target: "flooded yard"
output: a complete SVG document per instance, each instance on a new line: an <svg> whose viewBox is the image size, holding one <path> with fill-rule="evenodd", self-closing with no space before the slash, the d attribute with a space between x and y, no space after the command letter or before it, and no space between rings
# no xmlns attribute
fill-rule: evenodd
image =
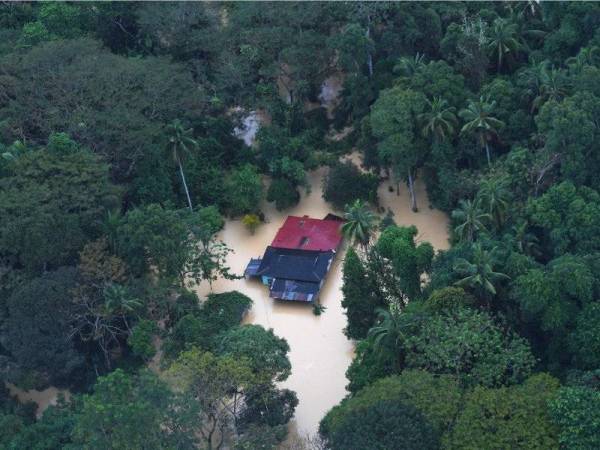
<svg viewBox="0 0 600 450"><path fill-rule="evenodd" d="M342 269L343 251L341 251L331 269L320 296L321 303L326 309L321 316L314 316L311 305L277 301L268 297L268 289L255 280L220 280L213 284L213 293L236 289L252 298L254 304L245 321L273 329L276 334L286 339L291 347L289 355L292 366L292 375L281 385L297 392L299 400L292 426L300 435L315 434L322 416L346 395L346 370L352 359L354 346L343 334L346 318L341 303ZM260 257L288 215L307 216L322 219L327 213L334 212L321 196L321 181L327 169L321 168L309 174L312 191L308 196L303 191L300 203L290 210L279 212L269 203L261 206L267 220L252 236L238 220L228 220L220 237L235 253L229 255L228 262L234 273L242 274L251 257ZM381 184L379 192L381 206L394 212L394 219L400 225L416 225L419 229L418 239L431 242L437 250L448 248L447 218L444 213L429 208L424 184L418 180L416 186L421 211L415 214L410 210L407 189L402 189L399 196L394 192L388 192L389 181ZM208 284L200 286L198 292L202 297L210 291Z"/></svg>

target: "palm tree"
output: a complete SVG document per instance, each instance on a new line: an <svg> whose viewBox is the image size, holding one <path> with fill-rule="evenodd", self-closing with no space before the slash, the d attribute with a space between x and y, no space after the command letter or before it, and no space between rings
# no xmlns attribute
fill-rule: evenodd
<svg viewBox="0 0 600 450"><path fill-rule="evenodd" d="M455 132L455 128L457 124L457 120L454 107L448 107L448 102L440 97L436 97L432 101L426 100L428 108L426 112L418 115L418 119L423 127L421 131L423 136L427 137L431 136L434 142L443 141L451 136Z"/></svg>
<svg viewBox="0 0 600 450"><path fill-rule="evenodd" d="M532 100L531 112L539 110L544 103L550 100L559 101L568 94L568 80L564 72L551 66L549 61L545 60L521 72L519 77L522 83L527 86L527 90Z"/></svg>
<svg viewBox="0 0 600 450"><path fill-rule="evenodd" d="M505 57L512 58L519 50L521 46L519 42L516 24L513 23L505 19L497 18L494 22L488 37L487 48L491 58L496 57L498 72L502 69L503 62Z"/></svg>
<svg viewBox="0 0 600 450"><path fill-rule="evenodd" d="M472 242L475 238L476 234L486 230L484 223L492 218L489 214L481 211L479 201L461 200L459 203L459 208L453 211L451 215L453 220L458 223L454 230L461 241L467 240L465 241Z"/></svg>
<svg viewBox="0 0 600 450"><path fill-rule="evenodd" d="M379 349L383 347L392 348L397 348L403 339L404 338L403 327L398 313L393 313L387 309L377 308L377 324L372 327L368 332L368 336L372 338L375 347Z"/></svg>
<svg viewBox="0 0 600 450"><path fill-rule="evenodd" d="M192 136L192 130L188 129L186 130L180 120L176 119L166 128L169 136L169 141L173 153L173 157L178 166L185 191L189 207L192 212L193 209L192 204L182 165L182 155L185 153L189 153L191 149L195 149L198 147L198 143Z"/></svg>
<svg viewBox="0 0 600 450"><path fill-rule="evenodd" d="M103 291L104 307L107 315L112 316L122 316L124 317L142 306L142 304L140 300L132 296L127 288L118 284L112 283L105 286Z"/></svg>
<svg viewBox="0 0 600 450"><path fill-rule="evenodd" d="M341 228L342 234L351 242L360 244L365 250L368 245L371 237L376 227L378 220L377 216L372 212L362 200L358 199L351 205L347 205L345 209L344 217L346 221Z"/></svg>
<svg viewBox="0 0 600 450"><path fill-rule="evenodd" d="M478 195L479 200L491 217L497 230L499 230L506 218L510 196L510 192L508 188L507 181L503 178L490 178L482 181Z"/></svg>
<svg viewBox="0 0 600 450"><path fill-rule="evenodd" d="M489 146L489 142L493 137L497 136L499 130L504 126L503 122L492 115L496 105L495 101L490 102L482 96L478 101L470 100L468 107L460 111L459 115L466 122L461 129L461 133L475 133L478 137L479 142L482 148L485 148L488 164L491 165L491 160Z"/></svg>
<svg viewBox="0 0 600 450"><path fill-rule="evenodd" d="M572 71L576 73L581 73L583 67L588 66L595 66L600 64L600 47L595 46L583 47L575 57L571 57L566 59L565 63L569 68Z"/></svg>
<svg viewBox="0 0 600 450"><path fill-rule="evenodd" d="M489 298L497 294L496 286L500 281L511 279L508 275L494 270L494 266L496 265L498 248L496 247L489 251L483 249L480 243L475 243L472 248L473 252L471 261L463 258L457 259L453 269L464 277L454 284L460 287L466 287L470 289L487 300L489 305Z"/></svg>
<svg viewBox="0 0 600 450"><path fill-rule="evenodd" d="M406 77L410 77L414 75L425 63L425 59L424 55L417 52L415 57L411 58L407 57L401 57L393 68L394 72Z"/></svg>
<svg viewBox="0 0 600 450"><path fill-rule="evenodd" d="M511 230L512 232L511 240L514 244L517 250L523 254L531 256L540 256L539 242L536 236L528 231L528 225L527 221L523 221L518 224L514 225Z"/></svg>

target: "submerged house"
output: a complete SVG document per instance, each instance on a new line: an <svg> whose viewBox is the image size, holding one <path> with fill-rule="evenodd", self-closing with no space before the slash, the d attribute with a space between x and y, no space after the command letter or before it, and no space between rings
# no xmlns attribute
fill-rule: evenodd
<svg viewBox="0 0 600 450"><path fill-rule="evenodd" d="M314 219L307 216L301 217L289 216L279 230L272 242L267 248L262 258L252 259L248 265L245 272L246 277L256 277L261 279L262 283L268 286L272 298L287 300L312 302L318 299L319 293L338 250L342 240L340 229L343 220L335 216L329 215L324 219Z"/></svg>

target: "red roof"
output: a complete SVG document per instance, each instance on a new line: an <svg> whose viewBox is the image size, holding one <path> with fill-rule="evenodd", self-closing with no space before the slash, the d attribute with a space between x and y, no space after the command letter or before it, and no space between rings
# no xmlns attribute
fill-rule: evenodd
<svg viewBox="0 0 600 450"><path fill-rule="evenodd" d="M342 240L342 236L340 232L341 222L337 220L326 220L310 218L307 216L302 217L292 216L288 216L282 227L278 231L271 245L276 248L295 249L322 251L336 250Z"/></svg>

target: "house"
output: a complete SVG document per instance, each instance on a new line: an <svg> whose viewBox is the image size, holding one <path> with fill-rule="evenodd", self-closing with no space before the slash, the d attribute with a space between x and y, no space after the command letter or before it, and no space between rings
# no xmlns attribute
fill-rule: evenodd
<svg viewBox="0 0 600 450"><path fill-rule="evenodd" d="M311 302L316 301L342 240L340 229L343 222L336 217L330 216L324 219L316 219L308 217L289 216L277 233L270 246L268 246L262 258L251 259L245 271L246 277L253 277L260 278L263 284L269 286L270 296L276 299Z"/></svg>

